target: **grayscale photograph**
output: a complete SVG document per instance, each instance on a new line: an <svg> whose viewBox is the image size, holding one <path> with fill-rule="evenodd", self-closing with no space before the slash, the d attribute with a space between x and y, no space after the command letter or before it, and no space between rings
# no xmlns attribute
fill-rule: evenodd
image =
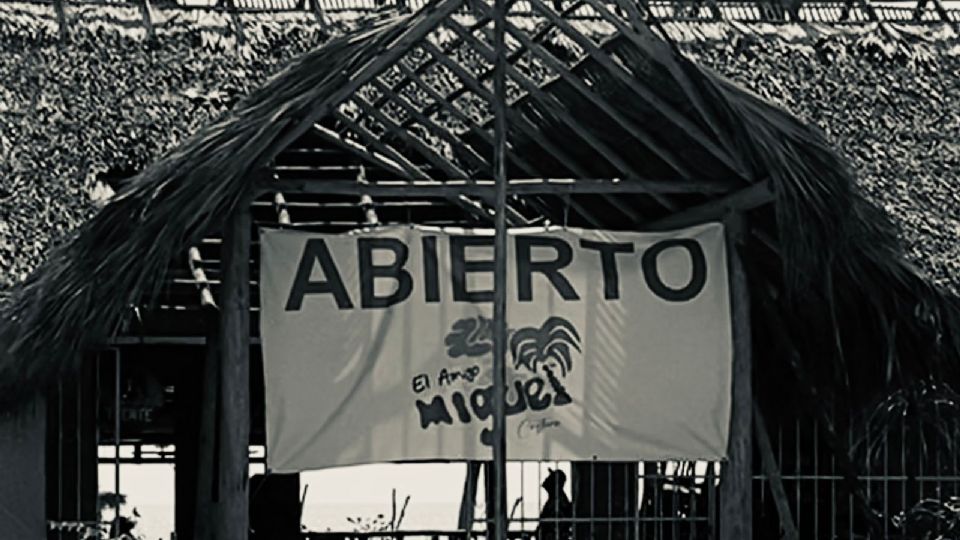
<svg viewBox="0 0 960 540"><path fill-rule="evenodd" d="M960 0L0 0L0 540L960 540Z"/></svg>

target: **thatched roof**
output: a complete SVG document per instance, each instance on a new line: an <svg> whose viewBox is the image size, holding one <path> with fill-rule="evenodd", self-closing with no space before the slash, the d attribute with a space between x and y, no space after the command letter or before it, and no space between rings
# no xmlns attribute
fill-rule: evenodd
<svg viewBox="0 0 960 540"><path fill-rule="evenodd" d="M757 367L791 374L839 405L926 377L950 377L960 355L960 306L956 299L917 274L905 258L890 219L862 196L848 167L818 131L683 58L673 47L642 27L632 28L622 20L565 29L549 28L546 19L516 21L515 30L542 45L540 56L516 63L523 72L511 76L512 140L514 173L709 185L709 195L625 197L617 201L575 195L570 202L572 220L600 226L639 228L668 214L761 182L770 182L777 196L774 208L760 208L752 214L753 232L745 248L754 288L758 343L772 345ZM425 147L386 129L399 104L415 95L392 97L383 118L364 108L364 102L385 97L370 90L395 83L399 66L416 67L434 49L446 48L466 74L481 79L485 36L481 28L472 44L458 40L457 30L477 23L475 16L449 16L461 6L459 0L442 0L422 12L339 38L307 53L217 121L205 127L136 176L66 244L54 250L40 268L18 288L2 331L0 367L3 394L9 401L40 388L75 363L79 351L107 340L136 303L161 289L168 266L206 235L216 234L223 220L274 156L314 127L340 130L342 147L383 145L367 161L400 178L418 175L444 180L454 171L481 178L488 146L479 132L434 111L434 126L417 134L432 145ZM558 222L564 201L521 197L515 203L520 214L542 211ZM480 128L490 119L481 84L460 104ZM432 91L449 93L451 66L429 79ZM592 122L612 109L623 114L616 122ZM586 36L589 42L570 42L571 31ZM677 157L688 151L698 156L695 164ZM561 63L544 63L546 53ZM584 94L582 80L595 97Z"/></svg>
<svg viewBox="0 0 960 540"><path fill-rule="evenodd" d="M324 41L326 34L310 14L243 15L247 52L237 55L229 18L223 14L159 11L154 15L159 42L146 48L139 13L133 8L75 8L71 42L56 48L56 19L51 7L3 2L0 9L0 148L0 302L42 262L52 246L63 242L102 205L102 196L110 194L98 182L114 183L141 170L236 103L293 58ZM960 293L960 245L957 221L960 196L953 188L960 168L960 94L954 74L960 69L960 39L947 26L898 27L909 41L899 43L875 25L855 26L673 22L664 25L681 48L700 62L823 129L832 145L852 162L865 195L892 217L904 240L907 257L934 283ZM150 91L129 92L125 81L140 80ZM97 85L81 74L98 72ZM73 129L73 118L83 118L82 129Z"/></svg>

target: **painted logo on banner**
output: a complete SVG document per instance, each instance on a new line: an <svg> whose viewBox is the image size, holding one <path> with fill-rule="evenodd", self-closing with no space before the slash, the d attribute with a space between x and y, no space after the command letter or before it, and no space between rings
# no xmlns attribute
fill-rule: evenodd
<svg viewBox="0 0 960 540"><path fill-rule="evenodd" d="M493 339L492 320L482 316L457 320L444 340L450 359L462 357L482 360L466 367L456 366L442 368L433 378L428 373L418 374L412 381L413 393L423 395L415 401L422 430L437 425L485 421L493 414L493 386L480 380L479 375L484 367L492 365ZM550 317L539 327L526 327L508 331L509 352L512 357L513 376L507 383L505 415L511 416L530 411L538 412L570 404L573 400L561 381L573 369L574 355L580 353L580 337L573 325L562 317ZM485 445L491 445L491 430L485 427L480 434L480 441ZM445 393L454 384L456 389Z"/></svg>

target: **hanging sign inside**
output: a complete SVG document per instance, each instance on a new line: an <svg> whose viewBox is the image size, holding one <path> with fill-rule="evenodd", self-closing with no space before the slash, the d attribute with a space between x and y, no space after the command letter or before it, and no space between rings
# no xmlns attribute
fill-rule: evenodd
<svg viewBox="0 0 960 540"><path fill-rule="evenodd" d="M277 473L363 463L416 460L491 460L493 244L493 231L390 227L343 235L265 229L261 231L261 334L265 376L268 467ZM507 379L506 400L508 458L518 460L619 460L718 459L725 455L729 422L732 352L726 257L722 224L710 224L664 233L635 233L572 229L512 229L508 235Z"/></svg>

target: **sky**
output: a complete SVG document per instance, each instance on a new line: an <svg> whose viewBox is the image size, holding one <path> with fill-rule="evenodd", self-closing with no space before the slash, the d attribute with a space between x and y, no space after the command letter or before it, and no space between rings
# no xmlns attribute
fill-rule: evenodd
<svg viewBox="0 0 960 540"><path fill-rule="evenodd" d="M432 464L380 464L351 466L301 473L301 491L307 489L303 521L311 530L331 530L352 531L354 526L345 519L349 516L371 519L382 513L390 521L392 490L396 489L398 512L407 496L411 497L401 527L405 529L455 529L467 469L463 463ZM174 502L174 466L169 464L146 464L142 465L121 465L121 492L127 496L127 503L120 511L129 516L135 507L140 515L138 530L145 540L169 539L173 528ZM569 472L569 465L565 463L533 464L510 463L508 467L508 500L515 517L536 517L547 495L539 486L553 466ZM100 464L99 469L99 492L114 491L114 464ZM255 464L250 468L253 474L262 472L264 466ZM477 514L482 512L483 495L479 492ZM101 457L112 456L112 447L101 451ZM102 517L106 520L112 519L112 511L107 510Z"/></svg>

